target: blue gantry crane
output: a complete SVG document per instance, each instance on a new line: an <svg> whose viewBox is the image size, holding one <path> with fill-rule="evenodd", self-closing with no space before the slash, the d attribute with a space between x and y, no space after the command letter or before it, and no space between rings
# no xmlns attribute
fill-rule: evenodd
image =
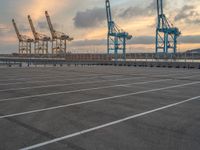
<svg viewBox="0 0 200 150"><path fill-rule="evenodd" d="M114 52L115 63L117 63L117 62L119 58L119 53L122 53L122 60L126 61L126 42L132 38L132 35L129 35L129 33L123 31L112 19L112 15L111 11L110 2L109 0L106 0L106 8L107 18L108 26L107 43L107 50L108 54L112 54Z"/></svg>
<svg viewBox="0 0 200 150"><path fill-rule="evenodd" d="M177 50L177 39L181 34L180 30L176 27L175 27L171 24L166 16L163 11L163 0L157 0L157 4L158 22L156 32L156 53L166 53L164 54L172 53L176 54Z"/></svg>

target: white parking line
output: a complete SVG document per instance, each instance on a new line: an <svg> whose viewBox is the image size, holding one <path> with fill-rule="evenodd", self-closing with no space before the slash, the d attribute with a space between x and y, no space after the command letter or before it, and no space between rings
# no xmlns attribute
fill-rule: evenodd
<svg viewBox="0 0 200 150"><path fill-rule="evenodd" d="M48 82L50 81L46 79L55 79L59 77L67 77L64 75L58 75L60 76L52 77L47 77L49 76L45 77L45 76L41 78L42 77L37 76L39 77L34 77L34 79L41 79L43 80L29 81L31 80L27 81L21 81L19 80L24 80L29 79L31 78L22 78L12 79L4 80L0 80L0 82L3 81L20 81L21 82L16 82L4 83L0 83L0 85L14 85L14 84L18 85L26 83L43 83ZM81 75L79 76L75 79L78 79L78 77L82 77L99 76L103 75L106 76L104 75L109 76L124 76L121 74L113 74L115 75L111 74L113 75L105 74L97 74L93 73L95 74L91 74ZM174 75L178 76L183 75L179 73L177 74L178 73L173 73L171 74L166 74L162 75L164 74L161 75L149 74L150 77L159 77L176 76ZM129 74L129 76L135 75L142 76L147 75L145 74L138 73L136 74ZM63 79L55 80L50 80L54 82L55 81L62 81L65 79L61 78ZM125 77L128 74L124 74ZM188 74L183 74L186 75ZM195 72L194 74L196 74Z"/></svg>
<svg viewBox="0 0 200 150"><path fill-rule="evenodd" d="M119 95L103 98L91 100L81 102L73 103L65 105L63 105L52 107L47 108L43 109L34 110L25 112L17 113L8 115L0 116L0 119L8 118L13 117L24 115L35 113L47 111L54 110L62 108L65 108L73 106L81 105L85 104L98 102L112 99L120 98L130 96L142 94L154 92L159 91L170 89L182 87L190 85L199 84L200 84L200 82L194 82L192 83L184 84L172 86L167 87L163 88L159 88L150 90L142 91L131 93ZM146 82L142 83L134 83L137 84L146 84L144 83ZM156 80L158 81L154 81L155 82L161 82L161 79L160 81ZM148 82L145 83L147 83L151 82L150 81ZM152 80L151 83L152 82L153 82Z"/></svg>
<svg viewBox="0 0 200 150"><path fill-rule="evenodd" d="M32 77L35 79L42 79L40 78L45 79L49 79L53 78L52 79L60 77L66 77L66 75L68 75L67 71L65 76L64 74L62 75L57 75L54 77L50 77L46 75L46 76L44 75L32 76L28 78L24 77L24 78L11 79L7 79L5 78L4 80L0 80L0 82L3 81L10 81L14 80L14 81L26 79L32 79ZM88 76L94 75L99 76L104 75L108 75L110 74L95 73L85 72L81 72L80 73L84 73L86 75L80 75L79 77L83 76L87 77ZM113 77L114 75L117 76L124 76L121 74L112 74ZM141 74L137 74L139 73L135 74L130 74L133 75L141 75ZM75 74L79 73L79 72L71 72ZM72 75L74 74L71 74L70 70L71 71L70 69L69 71L71 76ZM19 77L17 76L12 76L15 77ZM27 75L29 76L32 74ZM143 73L142 76L143 75L144 75Z"/></svg>
<svg viewBox="0 0 200 150"><path fill-rule="evenodd" d="M200 77L200 73L197 75L193 75L184 77L180 77L180 79L185 79L197 77Z"/></svg>
<svg viewBox="0 0 200 150"><path fill-rule="evenodd" d="M25 77L13 79L10 79L0 80L0 82L4 82L7 81L5 82L11 81L18 81L27 80L31 81L32 79L53 79L62 77L66 77L66 75L60 75L62 76L59 75L58 77L58 75L50 77L51 76L37 77L32 76L28 75L31 76L29 78ZM72 75L74 74L69 74ZM93 75L92 73L91 75ZM84 74L83 76L85 76ZM80 77L79 75L78 77ZM30 78L31 80L29 80ZM11 83L13 82L9 82Z"/></svg>
<svg viewBox="0 0 200 150"><path fill-rule="evenodd" d="M158 75L154 75L150 77L167 77L171 76L174 77L174 76L179 78L176 79L185 78L191 78L195 76L199 76L199 75L199 73L192 73L194 74L198 74L198 75L192 75L180 73L176 74L178 73L173 73L175 74L168 74Z"/></svg>
<svg viewBox="0 0 200 150"><path fill-rule="evenodd" d="M68 76L67 72L65 76L65 74L61 75L62 74L52 74L48 73L47 71L46 75L41 75L43 74L39 75L33 75L30 73L31 74L26 74L25 76L24 75L23 73L22 75L20 74L13 76L6 76L9 78L1 78L0 83L2 81L6 81L19 80L23 80L35 78L33 79L38 79L45 78L43 79L55 78L55 77L56 76L56 77L65 77L67 74ZM47 75L50 74L52 77L51 77ZM15 79L9 79L11 78L17 78ZM55 76L53 76L51 75L56 75ZM71 75L72 75L74 74L69 74ZM23 77L20 76L23 76L25 77ZM96 75L98 75L97 73ZM20 77L21 77L20 79L19 77Z"/></svg>
<svg viewBox="0 0 200 150"><path fill-rule="evenodd" d="M34 89L42 88L53 87L65 86L70 85L82 84L93 83L98 83L98 81L92 81L94 82L90 81L92 82L81 82L77 83L65 84L53 84L51 85L37 86L24 87L20 88L12 88L4 89L0 90L0 92L13 91L21 90ZM51 82L62 81L69 81L78 80L91 79L95 79L100 77L98 76L94 77L88 78L77 78L67 79L51 80ZM0 85L9 85L16 84L33 83L40 83L49 82L49 80L46 81L44 80L40 81L36 81L28 82L24 81L26 82L13 83L1 84ZM166 75L166 74L164 75L151 75L148 77L168 77L172 75L178 75L176 74L170 74ZM108 76L100 76L103 77L111 77L124 76L122 75L112 75ZM181 77L177 79L187 78L191 78L199 75L195 75L193 76ZM135 75L137 74L133 74L131 75Z"/></svg>
<svg viewBox="0 0 200 150"><path fill-rule="evenodd" d="M4 99L0 99L0 102L11 101L13 101L23 99L33 98L40 97L50 96L55 95L66 94L80 92L95 90L102 89L110 88L115 87L122 86L120 85L113 85L109 86L105 86L92 88L81 89L77 90L67 91L61 92L49 93L34 95L24 96L20 97L8 98ZM123 78L125 79L121 79L111 80L114 81L119 81L132 79L134 78ZM145 78L143 77L136 77L137 79L140 78ZM166 79L164 80L168 80L170 79Z"/></svg>
<svg viewBox="0 0 200 150"><path fill-rule="evenodd" d="M61 78L63 79L51 80L54 79L55 79L59 77L65 77L65 75L58 75L60 76L52 77L48 77L42 76L44 77L37 76L33 78L36 79L42 79L44 80L29 81L31 80L27 81L16 82L4 83L0 83L0 86L7 85L20 85L26 83L44 83L49 82L49 80L46 79L51 79L50 81L55 82L58 81L67 81L72 79L63 80L65 79ZM158 75L153 74L149 74L150 77L163 77L174 76L178 76L183 75L179 73L178 74L176 73L171 73L170 71L170 74ZM79 77L95 76L98 76L105 75L107 74L93 73L94 74L89 74L77 76ZM29 79L27 78L16 78L18 79L14 79L6 80L7 81L19 81L25 79ZM128 76L134 75L143 76L147 74L136 73L138 74L131 74ZM124 76L121 74L115 74L113 75L109 75L112 76ZM0 82L2 81L6 81L4 80L0 80ZM192 74L196 74L198 73L194 73ZM78 79L78 78L74 78L74 79ZM126 76L126 75L127 74L123 75ZM184 74L184 75L188 75L186 74ZM82 78L79 78L80 79Z"/></svg>
<svg viewBox="0 0 200 150"><path fill-rule="evenodd" d="M104 124L91 128L74 133L61 137L51 140L37 144L24 148L20 149L23 150L29 150L45 146L46 145L47 145L61 141L66 140L70 138L74 137L88 133L98 130L115 125L131 120L137 118L153 113L160 111L183 104L191 101L200 99L200 96L196 96L198 97L195 97L179 102L168 105L151 110L141 113L130 116L111 122Z"/></svg>
<svg viewBox="0 0 200 150"><path fill-rule="evenodd" d="M9 83L4 83L0 84L0 86L7 85L16 85L25 84L29 83L27 84L32 83L43 83L50 82L65 81L69 81L78 80L82 79L80 80L95 78L93 79L100 77L112 77L112 76L115 77L116 75L105 76L105 75L103 76L103 73L102 76L98 75L98 76L94 74L95 75L90 74L92 75L81 75L75 78L65 79L64 78L53 80L44 80L30 81L15 82ZM80 77L88 77L86 78L78 78ZM94 76L96 77L93 77ZM92 78L89 78L90 77Z"/></svg>
<svg viewBox="0 0 200 150"><path fill-rule="evenodd" d="M96 83L109 82L116 81L127 80L131 79L146 78L144 77L131 77L133 78L128 78L116 79L108 80L104 79L96 81L91 81L79 82L75 83L59 84L54 84L46 85L38 86L34 86L19 88L13 88L0 90L0 92L15 91L23 90L34 89L46 88L51 87L58 87L70 85L76 85ZM90 79L95 79L99 77L91 77L93 78L89 78ZM113 77L111 76L107 76L108 77ZM102 77L106 77L106 76L102 76ZM89 79L87 78L85 78L85 79Z"/></svg>

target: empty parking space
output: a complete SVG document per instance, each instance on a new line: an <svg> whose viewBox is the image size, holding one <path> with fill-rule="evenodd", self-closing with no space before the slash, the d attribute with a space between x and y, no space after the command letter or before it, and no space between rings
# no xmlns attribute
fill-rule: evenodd
<svg viewBox="0 0 200 150"><path fill-rule="evenodd" d="M200 90L200 73L198 70L176 69L119 67L109 66L94 66L74 67L21 68L2 68L2 78L0 81L0 130L1 134L0 138L1 144L0 149L58 149L81 150L108 150L157 149L181 149L179 150L193 149L197 146L197 150L200 145L200 131L198 127L200 124L199 108L200 100L199 88Z"/></svg>

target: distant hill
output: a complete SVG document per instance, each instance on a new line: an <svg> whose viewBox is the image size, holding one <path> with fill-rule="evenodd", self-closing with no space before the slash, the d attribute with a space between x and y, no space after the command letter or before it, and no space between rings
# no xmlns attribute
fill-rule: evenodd
<svg viewBox="0 0 200 150"><path fill-rule="evenodd" d="M186 51L188 53L200 53L200 47L199 49L195 49Z"/></svg>

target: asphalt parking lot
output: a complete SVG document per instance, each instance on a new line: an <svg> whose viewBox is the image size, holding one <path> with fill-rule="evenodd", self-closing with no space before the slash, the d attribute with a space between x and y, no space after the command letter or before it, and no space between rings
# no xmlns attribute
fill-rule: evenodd
<svg viewBox="0 0 200 150"><path fill-rule="evenodd" d="M32 149L41 150L200 150L200 70L177 69L161 68L149 68L102 66L80 66L74 67L46 67L24 68L0 68L1 79L0 80L0 150Z"/></svg>

